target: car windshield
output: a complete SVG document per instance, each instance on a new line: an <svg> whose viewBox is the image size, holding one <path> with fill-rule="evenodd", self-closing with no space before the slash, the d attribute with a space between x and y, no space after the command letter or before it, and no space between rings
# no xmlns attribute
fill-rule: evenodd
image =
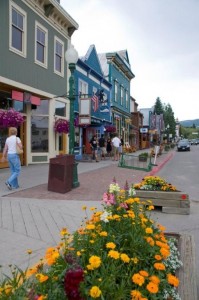
<svg viewBox="0 0 199 300"><path fill-rule="evenodd" d="M179 144L186 144L190 142L186 139L182 140L181 141L180 139Z"/></svg>

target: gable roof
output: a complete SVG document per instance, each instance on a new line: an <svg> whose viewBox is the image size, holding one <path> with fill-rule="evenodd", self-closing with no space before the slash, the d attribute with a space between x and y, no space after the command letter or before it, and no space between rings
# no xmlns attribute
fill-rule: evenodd
<svg viewBox="0 0 199 300"><path fill-rule="evenodd" d="M92 69L94 70L103 77L104 75L97 53L95 46L96 45L91 45L88 50L85 56L80 59L85 63Z"/></svg>

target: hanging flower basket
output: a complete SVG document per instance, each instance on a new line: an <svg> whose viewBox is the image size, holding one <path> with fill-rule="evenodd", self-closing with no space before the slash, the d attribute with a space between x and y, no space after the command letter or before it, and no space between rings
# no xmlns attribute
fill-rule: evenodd
<svg viewBox="0 0 199 300"><path fill-rule="evenodd" d="M57 119L55 122L54 127L55 132L60 133L64 133L68 134L69 132L70 125L68 120L61 119Z"/></svg>
<svg viewBox="0 0 199 300"><path fill-rule="evenodd" d="M108 125L110 126L105 126L106 132L112 132L112 133L116 132L116 127L114 126Z"/></svg>
<svg viewBox="0 0 199 300"><path fill-rule="evenodd" d="M23 115L19 112L14 110L15 109L11 109L7 110L0 110L0 127L8 128L11 127L16 127L16 128L20 126L24 121L24 119Z"/></svg>

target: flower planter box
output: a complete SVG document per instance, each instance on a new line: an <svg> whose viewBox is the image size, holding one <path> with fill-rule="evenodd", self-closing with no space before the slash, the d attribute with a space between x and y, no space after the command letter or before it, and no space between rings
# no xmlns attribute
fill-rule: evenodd
<svg viewBox="0 0 199 300"><path fill-rule="evenodd" d="M180 255L180 260L182 261L183 265L177 272L176 274L179 279L180 283L178 290L180 296L182 300L197 300L199 299L197 295L197 282L196 267L195 246L194 240L193 236L188 234L166 233L167 237L172 237L176 238L177 242L177 247L179 251Z"/></svg>
<svg viewBox="0 0 199 300"><path fill-rule="evenodd" d="M140 190L136 190L136 196L140 198L142 200L151 200L153 205L158 207L162 207L162 212L166 213L181 214L190 214L190 204L189 195L185 193L178 191L173 192L171 191L163 192L165 191L156 191Z"/></svg>

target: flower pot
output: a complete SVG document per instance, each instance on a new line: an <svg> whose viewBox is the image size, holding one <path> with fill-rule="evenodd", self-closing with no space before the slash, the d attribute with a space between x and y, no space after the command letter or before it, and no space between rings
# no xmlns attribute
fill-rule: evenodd
<svg viewBox="0 0 199 300"><path fill-rule="evenodd" d="M177 191L158 191L140 190L136 190L136 196L145 201L150 200L151 200L153 206L162 207L162 212L166 213L183 214L190 214L190 204L189 195L183 192Z"/></svg>

